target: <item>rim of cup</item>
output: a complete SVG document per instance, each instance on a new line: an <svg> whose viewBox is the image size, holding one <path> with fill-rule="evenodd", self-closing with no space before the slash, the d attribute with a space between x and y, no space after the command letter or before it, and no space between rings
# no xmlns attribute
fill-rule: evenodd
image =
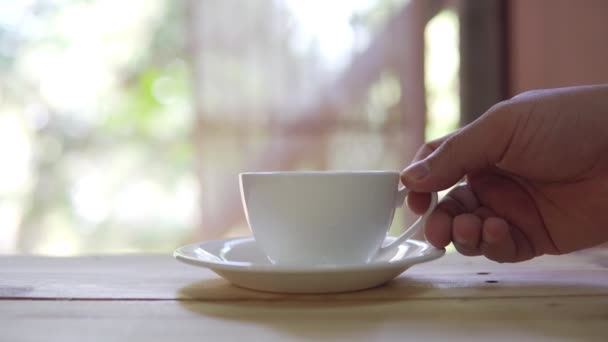
<svg viewBox="0 0 608 342"><path fill-rule="evenodd" d="M318 175L338 175L361 174L399 174L399 171L391 170L312 170L308 171L271 171L249 172L243 172L238 175L243 176L259 175L261 176L266 175L268 176L273 175L293 175L297 176Z"/></svg>

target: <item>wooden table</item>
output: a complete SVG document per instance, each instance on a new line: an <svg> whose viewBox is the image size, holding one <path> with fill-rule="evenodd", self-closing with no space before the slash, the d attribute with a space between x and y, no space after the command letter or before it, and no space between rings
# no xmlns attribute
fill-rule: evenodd
<svg viewBox="0 0 608 342"><path fill-rule="evenodd" d="M386 286L361 292L329 295L287 295L260 293L233 287L209 271L177 263L169 256L104 256L69 258L54 258L19 256L0 257L0 341L201 341L374 340L524 340L585 340L608 341L608 259L586 255L571 255L559 257L544 257L521 264L497 264L481 258L468 258L448 253L443 259L414 267Z"/></svg>

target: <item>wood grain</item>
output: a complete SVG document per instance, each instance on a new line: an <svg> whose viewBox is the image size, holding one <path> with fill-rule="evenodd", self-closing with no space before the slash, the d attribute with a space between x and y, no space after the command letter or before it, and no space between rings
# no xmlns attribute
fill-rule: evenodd
<svg viewBox="0 0 608 342"><path fill-rule="evenodd" d="M244 340L249 341L330 340L367 341L415 340L496 341L570 341L574 340L605 341L608 334L608 299L604 297L545 297L540 298L492 299L476 299L417 300L376 303L337 303L329 301L302 304L287 302L262 303L255 302L208 303L197 301L142 302L142 301L28 301L27 306L21 301L0 301L0 317L1 341L84 341L88 340L119 341L175 341L179 340L216 341Z"/></svg>
<svg viewBox="0 0 608 342"><path fill-rule="evenodd" d="M575 255L556 257L543 257L522 264L498 264L482 258L467 258L452 253L436 261L415 266L387 285L379 288L353 293L316 296L304 295L299 296L261 293L234 287L207 269L197 268L179 263L169 256L102 256L71 258L18 257L0 257L0 298L11 299L23 298L30 299L114 299L155 300L196 299L214 301L247 300L279 300L287 298L303 301L332 300L398 300L421 299L522 297L555 296L608 295L608 269L605 264L590 261L588 257Z"/></svg>
<svg viewBox="0 0 608 342"><path fill-rule="evenodd" d="M559 257L544 257L521 264L497 264L481 258L470 258L449 254L439 260L414 267L386 286L366 291L329 295L287 295L262 293L232 287L210 271L180 264L168 256L97 256L73 258L15 257L0 257L0 341L104 341L233 340L270 341L305 340L483 340L607 341L608 337L608 265L597 253L592 255L571 255Z"/></svg>

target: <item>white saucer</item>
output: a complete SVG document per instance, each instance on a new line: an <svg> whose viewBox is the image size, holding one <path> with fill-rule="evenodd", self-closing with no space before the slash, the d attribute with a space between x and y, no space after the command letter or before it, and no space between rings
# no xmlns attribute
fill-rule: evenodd
<svg viewBox="0 0 608 342"><path fill-rule="evenodd" d="M444 254L446 250L436 248L424 241L409 240L399 245L394 254L362 264L339 265L299 266L276 265L270 262L266 256L258 247L254 238L235 238L237 239L218 240L184 246L177 249L174 253L174 257L183 262L191 265L208 268L237 286L265 292L300 293L325 293L354 291L379 286L391 280L413 265L439 258ZM395 238L387 237L385 245Z"/></svg>

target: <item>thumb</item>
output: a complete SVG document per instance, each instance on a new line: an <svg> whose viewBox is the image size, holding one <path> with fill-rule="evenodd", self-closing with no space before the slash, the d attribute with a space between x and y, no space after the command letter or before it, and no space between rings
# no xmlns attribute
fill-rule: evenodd
<svg viewBox="0 0 608 342"><path fill-rule="evenodd" d="M404 185L415 192L428 192L444 190L458 182L462 177L471 172L482 169L499 162L507 149L513 135L516 122L516 116L512 115L501 104L492 108L476 121L449 136L425 158L407 167L401 174L401 179ZM433 146L425 146L426 149L433 149Z"/></svg>

